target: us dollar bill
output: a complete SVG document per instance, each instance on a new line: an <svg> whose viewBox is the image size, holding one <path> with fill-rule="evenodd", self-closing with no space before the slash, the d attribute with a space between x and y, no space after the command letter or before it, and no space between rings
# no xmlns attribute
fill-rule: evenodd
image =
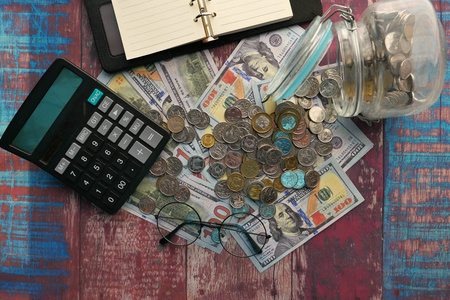
<svg viewBox="0 0 450 300"><path fill-rule="evenodd" d="M265 271L287 255L308 241L364 201L364 199L334 158L330 158L322 165L316 169L321 176L319 185L315 189L304 188L297 190L291 189L281 193L275 203L276 211L274 217L265 220L259 215L270 237L263 248L262 253L249 258L260 272ZM249 217L239 223L242 227L251 233L260 233L264 231L260 222L255 222L254 217ZM247 254L252 254L240 236L232 233L232 235Z"/></svg>

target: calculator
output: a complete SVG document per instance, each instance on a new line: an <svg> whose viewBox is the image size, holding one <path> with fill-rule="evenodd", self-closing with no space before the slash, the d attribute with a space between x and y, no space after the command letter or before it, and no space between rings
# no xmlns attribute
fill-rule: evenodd
<svg viewBox="0 0 450 300"><path fill-rule="evenodd" d="M47 70L16 113L0 140L0 147L30 161L49 173L105 211L112 214L117 212L145 176L169 140L170 134L120 97L87 73L65 59L58 58Z"/></svg>

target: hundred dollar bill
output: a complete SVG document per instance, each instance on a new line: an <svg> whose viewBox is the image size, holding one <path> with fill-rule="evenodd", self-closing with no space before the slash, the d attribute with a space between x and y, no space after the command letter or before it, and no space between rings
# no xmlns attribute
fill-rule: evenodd
<svg viewBox="0 0 450 300"><path fill-rule="evenodd" d="M224 121L224 113L226 109L234 104L237 99L246 98L253 93L251 86L253 82L273 78L279 69L284 63L299 40L304 31L300 26L294 26L244 39L239 44L219 71L208 87L195 104L196 107L210 114L212 126Z"/></svg>
<svg viewBox="0 0 450 300"><path fill-rule="evenodd" d="M262 253L250 258L260 273L266 270L277 262L322 231L365 200L333 157L322 165L316 169L321 176L319 185L313 189L305 188L297 190L292 189L280 194L275 204L276 211L274 217L265 219L258 215L262 219L268 233L271 237L263 248ZM239 223L243 228L252 233L259 233L264 231L261 225L256 225L254 217L249 217ZM251 253L250 249L246 248L245 244L239 236L233 233L234 237L247 253Z"/></svg>
<svg viewBox="0 0 450 300"><path fill-rule="evenodd" d="M344 170L346 172L369 151L373 148L373 144L355 124L352 120L348 118L338 117L337 121L331 124L323 123L324 128L329 128L333 133L333 141L332 139L333 149L330 155L336 158L339 164ZM256 104L261 106L269 114L275 111L276 106L276 102L270 100L266 102L263 100L266 95L267 87L271 80L267 80L253 83L252 88L255 96ZM313 105L317 105L323 108L324 104L319 97L313 97Z"/></svg>
<svg viewBox="0 0 450 300"><path fill-rule="evenodd" d="M203 93L210 83L213 78L217 74L218 70L209 51L207 50L197 52L173 58L169 60L165 60L154 63L168 92L172 99L178 103L185 103L187 107L184 108L188 110L192 108L194 104Z"/></svg>

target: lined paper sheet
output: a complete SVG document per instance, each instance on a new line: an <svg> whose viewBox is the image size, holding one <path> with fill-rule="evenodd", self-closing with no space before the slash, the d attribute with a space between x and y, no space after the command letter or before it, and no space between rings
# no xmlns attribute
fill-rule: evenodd
<svg viewBox="0 0 450 300"><path fill-rule="evenodd" d="M199 12L197 4L190 6L188 0L112 0L112 2L125 52L126 58L131 59L157 52L202 39L205 35L201 22L193 22L194 18Z"/></svg>

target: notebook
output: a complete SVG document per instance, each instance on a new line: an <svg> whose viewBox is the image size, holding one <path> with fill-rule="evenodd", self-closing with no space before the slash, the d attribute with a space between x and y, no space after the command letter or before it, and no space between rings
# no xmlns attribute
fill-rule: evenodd
<svg viewBox="0 0 450 300"><path fill-rule="evenodd" d="M194 42L171 48L133 59L127 59L124 52L123 39L120 34L111 0L84 0L98 55L103 69L111 73L140 66L173 57L216 47L234 42L239 42L241 39L271 31L281 28L303 23L311 20L316 16L322 14L322 6L320 0L289 0L293 15L292 18L285 20L223 35L218 38L206 43L201 40ZM187 3L188 7L194 8L198 9L198 4L193 3L192 7L189 4L189 0L177 0L180 2ZM217 0L205 1L208 6L208 12L213 12L210 4ZM189 20L193 21L199 12L193 17L189 15ZM202 24L201 19L195 23Z"/></svg>
<svg viewBox="0 0 450 300"><path fill-rule="evenodd" d="M127 59L131 59L201 40L205 42L211 41L222 35L253 28L292 18L293 15L289 0L209 0L112 0L114 10Z"/></svg>

